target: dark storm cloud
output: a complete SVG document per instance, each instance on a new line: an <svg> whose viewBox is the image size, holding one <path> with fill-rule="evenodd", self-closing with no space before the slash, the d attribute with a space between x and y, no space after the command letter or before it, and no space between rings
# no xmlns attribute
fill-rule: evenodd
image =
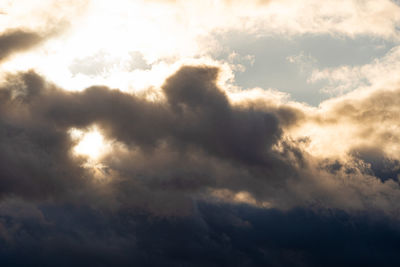
<svg viewBox="0 0 400 267"><path fill-rule="evenodd" d="M277 187L282 186L286 180L296 177L295 161L301 163L301 154L289 145L284 146L283 151L277 152L271 148L281 139L280 117L285 117L283 125L296 120L296 116L284 109L258 109L253 106L235 106L230 103L225 93L215 85L219 69L206 67L184 67L164 83L163 90L167 101L151 102L120 91L98 86L91 87L82 92L66 92L50 84L33 72L11 76L0 92L0 107L3 132L3 162L1 166L4 176L2 189L3 194L16 194L22 196L54 196L65 191L80 191L91 181L88 171L81 167L82 161L70 154L74 144L67 131L72 128L86 128L96 124L108 138L123 143L129 151L125 152L116 151L104 160L106 176L112 177L109 186L118 192L113 196L126 205L141 208L145 207L155 213L162 214L186 212L192 208L192 198L198 193L204 193L213 188L227 188L236 192L247 190L263 199L279 194ZM150 194L156 194L156 199L152 198Z"/></svg>
<svg viewBox="0 0 400 267"><path fill-rule="evenodd" d="M101 190L107 192L109 201L125 207L146 210L158 215L187 214L193 210L193 201L205 194L220 194L221 190L228 190L233 194L249 191L250 197L247 201L287 208L315 203L324 207L336 207L346 209L365 209L376 202L386 201L375 195L371 197L365 190L372 182L378 190L383 190L397 199L396 188L373 181L377 175L384 182L387 175L397 175L396 162L383 171L378 163L368 165L368 158L356 153L364 164L339 160L336 165L305 153L302 148L307 139L292 140L284 135L284 130L307 119L301 109L288 105L261 104L256 102L232 104L225 93L216 84L219 69L211 67L195 67L185 66L167 80L162 88L165 97L164 101L149 101L137 96L100 86L93 86L81 92L64 91L46 82L33 71L10 76L0 92L3 154L2 172L4 176L2 190L3 195L15 194L21 196L58 196L61 192L78 195L96 195L99 189L89 170L81 167L82 159L72 156L71 150L75 144L67 132L72 128L86 129L96 124L108 140L122 144L125 148L116 148L101 161L105 166L101 171L108 181ZM394 208L389 203L381 207L390 213ZM350 187L343 183L343 178L355 183Z"/></svg>
<svg viewBox="0 0 400 267"><path fill-rule="evenodd" d="M172 219L160 218L152 218L142 214L134 214L127 211L110 214L96 210L86 206L65 206L43 205L39 207L47 223L32 217L13 218L4 214L0 217L1 226L10 230L8 243L3 240L0 250L1 263L8 266L130 266L134 265L143 266L395 266L399 264L397 253L399 247L400 229L396 222L379 215L372 216L367 214L350 215L335 209L323 214L304 209L296 209L286 212L273 209L261 209L243 205L214 205L199 203L195 214L185 217Z"/></svg>
<svg viewBox="0 0 400 267"><path fill-rule="evenodd" d="M279 139L281 132L277 116L271 112L257 110L250 108L236 108L231 106L226 96L215 84L218 70L213 68L206 68L184 67L168 80L162 88L167 98L167 103L151 103L131 95L103 87L92 87L81 93L50 92L27 98L31 110L61 126L68 127L86 127L95 123L100 125L108 135L125 143L142 147L155 146L161 141L169 139L173 145L183 149L194 146L218 157L231 159L250 164L267 164L271 145Z"/></svg>
<svg viewBox="0 0 400 267"><path fill-rule="evenodd" d="M397 186L398 162L376 147L360 146L349 152L350 160L312 157L302 149L308 138L293 140L285 135L285 131L315 117L309 117L299 107L262 101L249 101L233 104L216 84L218 69L211 67L194 67L186 66L167 79L162 88L165 100L149 101L137 96L101 86L93 86L81 92L65 91L46 81L33 71L8 76L0 89L0 223L0 263L11 266L93 265L106 266L156 265L187 266L327 266L372 264L395 265L398 261L395 256L399 236L397 203L400 199ZM102 159L101 179L90 169L82 167L86 160L71 153L76 143L67 132L72 128L87 129L95 124L115 148ZM354 110L336 109L357 114L356 110L365 106L353 101ZM250 203L255 206L241 206L240 201Z"/></svg>
<svg viewBox="0 0 400 267"><path fill-rule="evenodd" d="M61 197L62 193L71 190L79 184L79 187L86 183L85 171L80 166L83 161L70 156L70 148L74 145L68 133L59 129L54 125L44 120L40 120L35 113L26 108L30 98L37 94L46 87L45 82L33 72L28 72L9 81L8 87L0 89L0 171L1 175L0 184L0 195L14 194L29 198L45 198L57 195Z"/></svg>
<svg viewBox="0 0 400 267"><path fill-rule="evenodd" d="M33 47L44 41L46 37L39 33L21 29L10 29L3 32L0 36L0 62L4 60L9 56L17 52L23 51Z"/></svg>

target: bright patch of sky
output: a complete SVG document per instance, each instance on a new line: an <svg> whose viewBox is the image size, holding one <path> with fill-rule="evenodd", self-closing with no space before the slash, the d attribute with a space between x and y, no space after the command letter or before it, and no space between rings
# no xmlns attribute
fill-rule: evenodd
<svg viewBox="0 0 400 267"><path fill-rule="evenodd" d="M386 75L391 66L397 66L399 52L393 51L400 39L400 12L399 1L377 0L306 0L302 1L290 0L249 1L239 0L206 0L202 1L180 0L122 0L116 1L98 0L94 1L60 0L17 0L0 2L0 28L34 29L40 33L58 32L40 46L11 58L1 66L5 73L33 69L51 81L68 90L81 90L94 84L100 84L130 92L159 88L168 76L172 75L183 64L199 64L214 65L224 69L224 76L228 82L245 90L257 87L267 90L271 88L290 94L293 100L316 106L326 99L355 90L358 86L367 85L381 75ZM351 73L357 74L350 82Z"/></svg>
<svg viewBox="0 0 400 267"><path fill-rule="evenodd" d="M325 35L318 35L308 34L300 36L290 37L278 35L259 37L241 32L232 32L222 35L217 35L216 39L222 48L216 56L219 59L229 60L235 54L236 63L241 63L245 67L235 73L235 83L243 88L259 87L264 88L273 88L290 94L293 100L304 102L313 105L317 105L322 101L339 92L328 92L322 89L329 84L327 80L311 81L310 78L314 70L346 66L351 67L360 66L371 63L376 59L384 56L397 44L392 41L365 36L354 38Z"/></svg>

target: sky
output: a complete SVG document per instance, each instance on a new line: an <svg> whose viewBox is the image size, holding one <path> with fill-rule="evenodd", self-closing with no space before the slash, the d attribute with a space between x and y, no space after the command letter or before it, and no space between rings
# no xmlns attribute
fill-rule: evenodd
<svg viewBox="0 0 400 267"><path fill-rule="evenodd" d="M2 0L0 8L0 265L8 266L399 266L400 216L400 2L392 0L201 0Z"/></svg>

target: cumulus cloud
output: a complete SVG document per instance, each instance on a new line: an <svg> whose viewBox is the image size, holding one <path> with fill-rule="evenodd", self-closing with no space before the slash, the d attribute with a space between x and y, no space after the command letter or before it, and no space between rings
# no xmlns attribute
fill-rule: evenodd
<svg viewBox="0 0 400 267"><path fill-rule="evenodd" d="M387 108L396 106L396 98L390 95L376 103L368 100L386 96L381 91L360 102L352 102L353 108L344 100L337 103L323 115L316 112L307 115L302 106L283 102L271 104L265 99L244 99L235 103L216 84L218 69L214 67L195 67L185 66L169 78L163 86L164 100L149 101L141 97L99 86L91 87L81 92L68 92L48 83L33 72L17 74L9 77L1 92L1 120L3 127L3 194L38 199L84 194L94 188L89 195L108 194L110 202L146 210L158 215L187 214L193 211L193 202L206 196L226 196L217 193L226 190L247 202L286 209L297 206L317 205L323 208L338 208L351 211L374 209L393 215L399 207L393 205L400 195L398 185L390 181L397 180L398 156L392 153L380 162L373 159L381 156L367 156L376 150L364 150L367 140L379 141L379 131L369 131L369 135L363 134L363 118L375 121L375 116L365 116L364 110L375 108L376 124L386 122L380 116L388 117ZM106 184L98 185L94 175L83 166L83 159L72 155L72 149L76 144L68 133L71 128L88 129L95 124L107 138L117 145L102 159L104 177L108 177ZM320 136L307 136L303 126L311 123L324 129L327 124L340 124L340 120L357 121L352 138L358 139L359 143L347 141L342 151L348 160L337 158L333 155L315 154L306 148L321 140ZM388 165L387 170L375 171L383 164ZM383 199L379 194L390 194L389 198ZM323 143L319 143L320 149L324 148ZM383 151L383 156L390 152Z"/></svg>
<svg viewBox="0 0 400 267"><path fill-rule="evenodd" d="M70 58L71 65L62 66L75 74L93 76L120 65L128 71L116 78L124 80L134 70L141 70L135 78L155 70L154 64L165 64L166 73L172 73L161 85L133 94L103 85L94 85L80 91L69 91L65 84L55 84L46 79L46 69L4 73L0 88L0 256L3 265L78 266L184 265L195 266L293 266L384 265L398 265L397 246L399 236L400 202L399 91L397 75L399 51L396 47L386 56L365 66L315 70L309 82L328 79L332 85L344 84L343 91L357 90L326 101L315 107L293 101L284 93L259 88L242 90L225 81L232 80L232 67L207 57L207 51L195 39L219 30L248 30L258 35L283 33L290 37L306 33L354 36L367 35L397 41L400 7L389 1L323 1L308 0L301 3L289 0L243 1L126 1L111 4L114 8L112 13L109 1L47 1L37 2L20 0L0 7L6 11L6 25L15 27L0 33L0 62L5 63L17 53L28 51L61 31L50 26L68 20L78 33L69 44L70 51L49 61ZM107 149L95 159L76 153L75 147L82 141L70 134L75 131L84 133L96 128L107 143ZM58 45L62 38L42 51L64 50L66 44ZM185 65L177 68L183 62L212 62L215 66ZM127 36L128 28L135 38L120 42L118 38ZM303 54L287 59L298 63L304 61ZM89 7L87 20L76 18ZM109 49L97 55L97 43ZM120 28L127 16L137 19ZM232 63L239 55L232 53L229 59ZM58 78L69 72L54 72ZM109 51L123 51L118 56ZM165 40L162 47L157 43L161 39ZM148 81L156 79L149 74Z"/></svg>
<svg viewBox="0 0 400 267"><path fill-rule="evenodd" d="M96 124L107 137L123 143L127 152L110 156L108 164L115 171L126 176L127 182L143 184L150 189L159 187L162 193L164 187L179 191L195 191L204 190L211 186L229 186L228 181L219 181L215 179L227 179L224 168L231 174L234 163L249 169L262 179L268 179L277 183L287 175L291 176L291 166L277 153L272 150L272 146L279 140L282 131L276 109L257 110L251 107L232 106L224 92L216 86L218 70L214 68L200 67L184 67L166 81L163 87L166 102L151 102L117 90L111 90L105 87L92 87L82 92L67 92L48 84L40 77L32 72L10 77L8 84L2 88L2 121L5 129L4 150L9 162L4 165L3 173L11 173L7 177L11 184L21 182L20 186L16 185L4 186L5 193L24 195L25 179L35 183L25 171L32 171L32 177L44 177L46 185L50 187L49 192L57 193L57 189L69 188L63 181L74 184L74 180L84 181L78 161L69 154L74 142L68 137L68 130L72 128L86 128ZM39 183L35 186L25 185L33 191L36 187L47 191L45 186ZM20 151L14 160L7 151L12 149ZM55 171L60 171L66 175L71 175L73 179L58 177ZM31 169L18 168L18 164L33 164ZM186 171L177 166L183 161L188 161ZM220 172L220 177L207 171L209 164L213 172ZM23 173L15 175L13 168L20 169ZM6 138L11 131L21 132ZM262 178L263 172L270 173L269 177ZM212 162L214 158L216 162L221 161L221 166ZM44 154L40 157L34 157L36 153ZM24 156L32 155L32 161ZM51 173L53 164L55 173ZM286 116L295 115L288 112ZM137 178L144 175L145 179Z"/></svg>
<svg viewBox="0 0 400 267"><path fill-rule="evenodd" d="M38 244L52 257L45 262L52 262L60 258L59 250L67 251L87 264L102 262L113 264L143 263L157 264L146 255L154 249L165 253L159 257L163 262L182 263L187 255L193 255L186 262L193 262L197 257L190 248L179 254L181 247L170 242L162 242L165 231L183 227L185 233L194 229L201 234L181 241L189 247L200 242L199 250L208 255L220 255L226 246L230 247L219 261L226 264L231 253L240 253L253 265L264 264L277 259L278 265L287 263L284 256L261 257L259 262L255 257L261 249L266 253L295 253L298 262L321 261L313 249L305 250L303 242L299 247L281 244L275 251L263 237L250 251L243 251L241 244L234 240L243 233L248 239L262 230L259 220L252 216L264 216L279 222L270 226L276 230L283 221L306 217L305 221L326 227L320 220L320 214L328 213L327 220L336 226L336 212L347 212L346 224L378 213L389 219L382 224L393 233L398 233L388 222L398 220L400 193L398 182L399 156L379 143L378 130L365 132L367 125L395 123L398 91L378 90L357 99L347 96L325 103L318 109L287 101L284 96L270 92L254 91L245 98L239 93L231 95L217 85L218 68L203 66L184 66L166 80L162 88L163 97L155 101L101 86L94 86L80 92L65 91L32 71L9 75L0 90L0 166L1 178L0 236L5 244L14 244L15 250L0 252L12 261L22 244ZM69 135L70 129L90 129L94 124L113 146L101 159L100 180L93 169L85 167L86 158L72 153L77 142ZM364 142L356 143L351 139L345 140L342 154L315 153L309 148L316 142L324 149L329 149L328 142L335 143L334 139L321 141L321 136L312 134L307 125L322 129L332 124L339 128L347 123L354 127L353 138ZM44 255L27 253L26 258L33 262L44 262ZM218 228L233 229L224 235L218 230L213 241L206 236L213 236ZM149 238L155 247L139 234L157 232ZM374 232L368 234L368 240L375 240ZM20 235L27 229L35 229L26 235ZM201 264L213 261L206 256ZM295 207L302 209L299 214L292 211ZM394 128L386 128L395 137ZM37 238L36 233L44 233L44 237ZM339 242L347 242L343 234ZM353 260L360 261L356 253ZM215 248L203 251L206 246ZM299 233L308 233L303 228Z"/></svg>

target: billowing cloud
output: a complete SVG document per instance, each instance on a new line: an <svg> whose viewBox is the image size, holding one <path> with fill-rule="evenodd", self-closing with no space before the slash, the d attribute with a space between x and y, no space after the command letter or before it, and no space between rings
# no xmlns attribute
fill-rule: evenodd
<svg viewBox="0 0 400 267"><path fill-rule="evenodd" d="M9 83L2 89L2 119L5 130L4 146L10 149L3 149L9 162L4 165L3 173L11 173L7 177L11 184L32 177L46 177L45 182L54 186L49 192L57 192L57 184L61 183L60 188L68 188L62 181L73 184L75 179L83 179L79 162L70 156L73 143L68 136L68 130L72 128L86 128L96 124L107 137L122 143L127 151L116 157L112 154L106 163L112 170L125 175L128 182L143 184L151 189L159 187L162 192L164 186L173 190L203 191L211 186L229 186L228 181L219 181L215 179L227 179L224 168L230 173L234 172L231 165L237 164L251 170L255 176L278 183L286 179L286 175L291 176L292 168L272 147L280 138L282 132L276 109L257 110L251 107L232 106L224 92L216 86L217 69L204 67L185 67L169 78L163 87L166 100L161 102L152 102L115 90L111 90L105 87L92 87L82 92L67 92L48 84L34 73L26 73L9 78ZM26 174L12 175L13 171L7 168L18 169L24 172L26 168L19 168L18 164L32 164L32 175ZM55 174L47 173L53 164L56 170L72 176L74 180L59 177ZM10 186L10 194L25 194L19 186ZM187 161L187 170L180 170L178 166L182 160ZM14 160L6 150L13 149L19 152ZM22 160L17 157L22 154L26 156L31 153L33 162L28 158ZM26 185L34 191L35 187L46 190L44 185L37 184L36 186ZM11 135L9 141L6 134L16 130L20 135ZM270 173L269 178L262 178L262 171ZM210 164L217 166L211 167L211 174L206 170ZM73 172L69 173L67 169L77 169L77 175ZM43 157L35 158L36 153L43 153ZM221 161L221 167L210 160ZM149 178L143 179L137 178L143 175ZM286 116L296 116L288 112ZM42 163L50 167L45 169ZM241 183L239 176L236 183ZM7 186L2 187L7 191Z"/></svg>
<svg viewBox="0 0 400 267"><path fill-rule="evenodd" d="M250 99L231 96L217 85L218 69L214 67L195 67L185 66L167 79L162 88L163 98L155 101L101 86L94 86L80 92L64 91L33 72L10 75L2 86L0 97L1 149L1 194L4 204L0 207L1 223L0 234L6 244L14 244L15 250L1 252L12 261L22 244L37 243L50 257L45 262L52 262L60 258L60 249L80 258L84 256L86 263L103 262L126 264L134 262L156 264L146 253L151 253L153 246L144 240L158 244L155 249L164 250L161 262L185 262L184 258L189 255L188 262L195 261L194 251L188 250L179 254L180 248L169 242L159 243L166 230L185 226L183 233L196 229L201 234L181 241L188 246L199 246L200 251L209 255L221 255L225 243L229 248L220 259L221 264L228 261L230 253L241 253L252 265L277 260L282 265L287 257L272 257L257 256L260 250L270 253L295 253L301 262L322 261L313 249L281 244L275 249L262 237L256 245L250 237L259 233L268 234L259 221L247 213L254 208L254 214L278 221L270 229L278 229L282 221L306 217L305 221L326 227L315 214L332 210L344 211L352 218L345 221L362 220L357 216L379 213L391 220L398 220L398 205L400 190L396 176L399 172L398 158L388 156L379 148L356 146L350 143L347 147L347 158L311 153L307 148L318 136L296 136L297 129L311 123L322 128L327 124L350 120L361 130L365 123L362 114L374 107L376 116L368 117L381 123L397 105L393 94L387 98L382 90L361 99L351 101L353 108L343 109L350 100L339 99L322 115L311 108L298 104L284 101L280 96L255 91ZM90 129L94 124L114 146L100 158L101 164L97 171L85 165L86 158L72 153L77 142L70 136L70 129ZM250 238L247 242L255 245L250 250L242 251L242 245L234 240L242 234ZM237 229L224 235L220 231L212 242L205 236L212 235L215 228ZM34 262L44 262L41 254L26 254L27 260ZM284 213L280 210L291 210L296 207L310 211ZM143 218L140 214L161 219L152 223ZM22 237L20 233L29 227L33 233ZM376 240L374 231L367 233L367 240ZM160 232L145 238L137 233L156 232ZM35 237L36 233L43 232L46 227L45 239ZM337 243L348 242L343 232ZM383 226L397 233L386 220ZM327 215L327 220L336 225L334 217ZM361 258L355 254L349 258L359 262ZM225 213L226 221L217 218L220 213ZM359 139L368 140L368 135L358 135ZM64 213L70 219L60 223ZM201 264L212 260L206 256ZM381 252L384 247L383 242L378 244ZM301 235L308 232L297 228ZM128 257L127 250L135 251ZM206 246L214 249L202 251ZM349 260L341 257L338 262ZM351 231L344 227L341 231ZM121 232L129 234L121 237Z"/></svg>
<svg viewBox="0 0 400 267"><path fill-rule="evenodd" d="M4 195L18 195L22 197L54 197L70 191L90 190L91 186L102 194L107 191L114 202L164 215L190 212L193 207L192 201L208 195L230 201L230 197L218 192L232 192L232 196L257 205L284 208L313 204L325 208L338 208L351 211L374 209L393 215L398 208L395 203L399 197L399 188L394 182L398 167L397 154L387 155L388 171L376 167L387 163L374 160L373 151L364 149L370 137L378 141L380 132L369 131L369 135L363 134L363 118L366 110L375 111L376 123L382 124L382 116L388 117L387 108L397 107L395 97L388 96L387 102L383 92L379 92L351 105L344 100L340 101L324 114L305 115L306 111L300 106L282 103L269 104L261 99L231 102L225 92L216 85L218 70L212 67L183 67L166 81L162 88L165 100L152 101L105 87L94 86L81 92L68 92L48 83L33 72L12 76L2 90L2 113L4 157ZM102 159L102 171L108 182L98 187L94 176L82 166L82 159L73 156L72 149L75 144L69 133L70 128L89 129L93 124L97 126L109 141L115 142L115 146ZM344 140L341 150L348 159L335 158L334 154L315 154L306 147L322 141L333 143L340 140L326 140L322 137L309 135L302 127L310 123L323 132L327 124L336 124L335 128L346 127L346 120L358 121L359 127L353 127L353 137L358 139L359 143ZM390 194L389 198L382 199L380 194ZM367 101L381 97L377 103ZM375 116L366 116L369 121ZM300 128L303 135L297 135Z"/></svg>
<svg viewBox="0 0 400 267"><path fill-rule="evenodd" d="M260 88L241 88L235 84L234 71L244 71L239 61L248 60L250 65L258 60L257 56L227 51L228 59L216 59L220 45L212 36L232 31L246 31L250 35L284 35L288 38L309 34L355 37L365 35L398 42L399 6L392 1L331 1L319 2L311 0L301 4L291 0L249 1L121 1L112 4L108 1L83 1L81 6L70 0L54 3L48 0L37 6L30 1L18 0L26 5L24 13L9 2L0 8L6 10L8 30L0 34L0 60L2 64L0 90L0 257L3 264L9 266L99 266L183 266L291 266L398 265L397 249L400 213L400 167L399 126L398 48L394 47L385 57L363 66L346 66L315 69L308 82L327 81L343 89L343 94L323 102L317 107L297 102L284 93ZM313 58L301 54L284 59L299 63ZM56 36L64 26L63 21L69 21L70 30ZM140 91L135 91L135 80L145 81ZM319 64L316 60L304 69L314 68ZM26 10L32 10L32 15L23 19ZM33 27L25 27L31 17ZM109 85L129 84L128 88ZM51 27L56 20L62 27ZM68 83L69 78L79 82Z"/></svg>

